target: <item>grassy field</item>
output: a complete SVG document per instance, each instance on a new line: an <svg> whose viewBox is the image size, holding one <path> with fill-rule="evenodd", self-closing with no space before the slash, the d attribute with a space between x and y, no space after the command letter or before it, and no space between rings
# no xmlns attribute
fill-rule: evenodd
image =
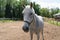
<svg viewBox="0 0 60 40"><path fill-rule="evenodd" d="M50 20L47 22L55 25L60 26L60 22L55 21L51 20Z"/></svg>
<svg viewBox="0 0 60 40"><path fill-rule="evenodd" d="M54 25L60 26L60 22L57 22L54 18L50 18L44 17L44 21Z"/></svg>
<svg viewBox="0 0 60 40"><path fill-rule="evenodd" d="M49 20L48 23L53 24L59 26L60 26L60 22L55 21L53 20ZM16 20L0 20L0 24L2 21L3 23L8 22L14 22Z"/></svg>
<svg viewBox="0 0 60 40"><path fill-rule="evenodd" d="M0 22L14 22L16 20L0 20Z"/></svg>

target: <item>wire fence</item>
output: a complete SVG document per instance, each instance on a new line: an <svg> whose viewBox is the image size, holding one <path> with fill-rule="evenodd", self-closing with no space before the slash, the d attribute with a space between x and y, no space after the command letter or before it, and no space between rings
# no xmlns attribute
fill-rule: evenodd
<svg viewBox="0 0 60 40"><path fill-rule="evenodd" d="M55 25L60 26L60 19L49 18L45 17L44 16L44 21ZM0 20L12 20L19 21L21 19L19 18L0 18Z"/></svg>

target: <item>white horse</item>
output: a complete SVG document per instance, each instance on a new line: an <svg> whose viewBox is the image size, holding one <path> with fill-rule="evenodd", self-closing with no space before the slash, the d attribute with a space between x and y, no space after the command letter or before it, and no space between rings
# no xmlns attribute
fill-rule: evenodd
<svg viewBox="0 0 60 40"><path fill-rule="evenodd" d="M33 39L33 34L34 32L37 36L37 40L41 39L40 38L40 31L42 34L42 40L44 40L43 31L44 24L43 19L43 17L39 16L36 14L35 13L35 12L32 6L32 2L30 5L25 6L25 7L22 13L23 13L23 18L24 22L23 29L26 33L27 32L30 30L30 32L31 40Z"/></svg>

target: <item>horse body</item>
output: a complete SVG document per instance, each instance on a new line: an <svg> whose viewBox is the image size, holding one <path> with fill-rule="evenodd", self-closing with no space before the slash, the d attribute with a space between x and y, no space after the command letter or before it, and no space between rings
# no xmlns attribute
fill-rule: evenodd
<svg viewBox="0 0 60 40"><path fill-rule="evenodd" d="M40 36L40 31L42 35L42 40L44 40L43 31L44 24L43 19L43 17L42 16L38 16L37 13L36 15L34 9L29 5L30 6L26 6L22 13L23 13L24 17L24 22L23 29L25 32L29 32L26 30L30 30L30 34L31 40L33 39L33 34L34 32L37 36L37 40L39 40Z"/></svg>
<svg viewBox="0 0 60 40"><path fill-rule="evenodd" d="M33 32L33 33L37 33L41 31L41 29L42 31L44 26L43 19L42 17L37 15L36 13L34 16L34 20L31 24L30 26L30 30L34 31Z"/></svg>

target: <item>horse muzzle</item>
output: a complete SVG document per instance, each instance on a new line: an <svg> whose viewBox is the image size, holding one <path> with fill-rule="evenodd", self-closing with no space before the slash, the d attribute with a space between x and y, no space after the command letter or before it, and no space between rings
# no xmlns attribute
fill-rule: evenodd
<svg viewBox="0 0 60 40"><path fill-rule="evenodd" d="M22 27L22 28L24 32L28 32L29 31L29 27L25 26Z"/></svg>

